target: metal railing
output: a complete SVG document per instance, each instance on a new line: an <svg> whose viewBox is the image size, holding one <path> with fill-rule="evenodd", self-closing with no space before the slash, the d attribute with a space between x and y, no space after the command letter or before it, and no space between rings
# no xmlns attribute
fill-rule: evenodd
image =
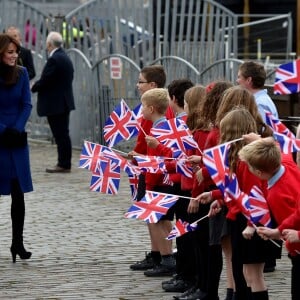
<svg viewBox="0 0 300 300"><path fill-rule="evenodd" d="M196 84L206 84L217 79L226 79L235 83L238 65L244 61L238 56L242 45L240 39L245 37L245 29L254 26L264 27L267 22L288 20L285 29L288 34L280 34L288 39L286 52L290 51L291 43L291 25L289 15L269 16L262 20L252 21L242 25L238 21L240 16L234 14L218 3L211 0L164 0L150 1L146 8L143 1L137 0L91 0L64 16L50 17L37 8L21 0L0 0L0 28L4 29L11 24L21 29L24 45L31 48L38 78L46 61L45 41L49 30L59 30L65 39L65 47L74 65L75 72L74 89L76 110L71 113L71 124L70 129L73 145L80 148L84 139L103 143L102 131L105 120L116 104L123 98L132 108L140 101L136 88L136 81L141 68L145 65L160 63L166 70L168 83L177 78L188 77ZM45 118L38 118L36 111L36 94L32 94L32 101L34 105L28 126L31 137L51 139L51 133ZM120 62L120 76L117 80L111 76L112 58L118 58ZM276 63L266 60L265 65L271 80ZM29 19L30 27L25 26Z"/></svg>

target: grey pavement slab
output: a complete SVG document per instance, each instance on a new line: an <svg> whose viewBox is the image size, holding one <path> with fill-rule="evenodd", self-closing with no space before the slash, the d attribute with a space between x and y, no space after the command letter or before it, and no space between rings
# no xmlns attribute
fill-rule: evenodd
<svg viewBox="0 0 300 300"><path fill-rule="evenodd" d="M28 250L33 252L32 259L24 261L17 258L16 264L12 263L9 250L11 239L10 206L10 198L6 196L0 198L0 267L2 276L0 276L0 299L109 299L130 300L141 299L146 300L159 299L163 300L172 299L173 293L165 293L161 288L161 282L169 277L149 278L144 276L142 272L129 270L129 265L143 257L145 251L149 251L149 239L146 225L143 221L124 218L124 214L130 205L130 193L126 176L122 177L120 192L116 197L89 191L89 183L91 175L89 171L77 168L80 151L73 150L73 168L71 174L51 174L45 173L45 168L54 165L56 161L56 146L46 143L31 142L30 146L32 174L34 185L34 192L26 194L26 216L24 236L25 245ZM265 274L270 294L270 299L285 300L290 298L290 264L284 250L283 258L277 262L277 270L273 273ZM220 300L224 299L226 287L223 271L220 287Z"/></svg>

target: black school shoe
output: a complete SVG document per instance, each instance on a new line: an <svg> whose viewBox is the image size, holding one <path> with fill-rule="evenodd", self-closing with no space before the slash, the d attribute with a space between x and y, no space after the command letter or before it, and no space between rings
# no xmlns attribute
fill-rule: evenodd
<svg viewBox="0 0 300 300"><path fill-rule="evenodd" d="M207 294L203 292L198 288L194 287L192 287L182 294L178 296L173 296L174 299L179 300L201 300L206 298Z"/></svg>
<svg viewBox="0 0 300 300"><path fill-rule="evenodd" d="M176 271L176 266L174 265L163 265L161 264L156 266L152 269L148 270L144 272L144 275L150 277L170 276L174 275Z"/></svg>
<svg viewBox="0 0 300 300"><path fill-rule="evenodd" d="M177 278L179 279L175 279L171 282L162 284L162 288L167 292L178 292L182 293L186 291L192 287L192 283L189 282L181 278Z"/></svg>
<svg viewBox="0 0 300 300"><path fill-rule="evenodd" d="M151 269L155 267L155 264L153 260L151 252L147 253L146 252L145 258L142 260L135 263L131 265L130 264L130 269L135 270L146 270Z"/></svg>
<svg viewBox="0 0 300 300"><path fill-rule="evenodd" d="M181 276L180 275L176 273L176 274L173 275L172 278L168 280L162 281L162 289L165 284L169 284L175 281L176 280L181 279Z"/></svg>

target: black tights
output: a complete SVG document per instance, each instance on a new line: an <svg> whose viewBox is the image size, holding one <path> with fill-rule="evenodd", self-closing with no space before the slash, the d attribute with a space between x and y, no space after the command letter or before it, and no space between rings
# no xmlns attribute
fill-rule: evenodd
<svg viewBox="0 0 300 300"><path fill-rule="evenodd" d="M11 205L11 209L12 231L12 241L14 244L18 244L23 243L23 231L24 225L25 211L25 207L24 194L21 189L19 183L17 179L13 179L11 182L11 198L12 200Z"/></svg>

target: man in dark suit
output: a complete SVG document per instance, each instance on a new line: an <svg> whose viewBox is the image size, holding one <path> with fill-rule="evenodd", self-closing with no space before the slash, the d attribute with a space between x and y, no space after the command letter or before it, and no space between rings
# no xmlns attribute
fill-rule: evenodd
<svg viewBox="0 0 300 300"><path fill-rule="evenodd" d="M57 164L52 168L47 168L45 172L52 173L56 173L61 172L66 173L71 171L71 163L72 149L71 140L69 134L69 123L70 111L75 109L73 90L72 86L74 69L70 59L62 48L63 40L61 34L57 32L50 32L47 37L46 46L49 56L46 64L42 72L40 79L34 83L31 89L33 93L38 91L37 112L39 116L47 116L49 125L57 145L58 159Z"/></svg>
<svg viewBox="0 0 300 300"><path fill-rule="evenodd" d="M29 77L30 81L34 78L36 74L34 65L33 60L32 54L30 50L22 46L22 41L20 31L17 27L11 26L7 28L6 33L13 37L15 39L21 44L20 51L18 58L18 64L24 66L27 70Z"/></svg>

